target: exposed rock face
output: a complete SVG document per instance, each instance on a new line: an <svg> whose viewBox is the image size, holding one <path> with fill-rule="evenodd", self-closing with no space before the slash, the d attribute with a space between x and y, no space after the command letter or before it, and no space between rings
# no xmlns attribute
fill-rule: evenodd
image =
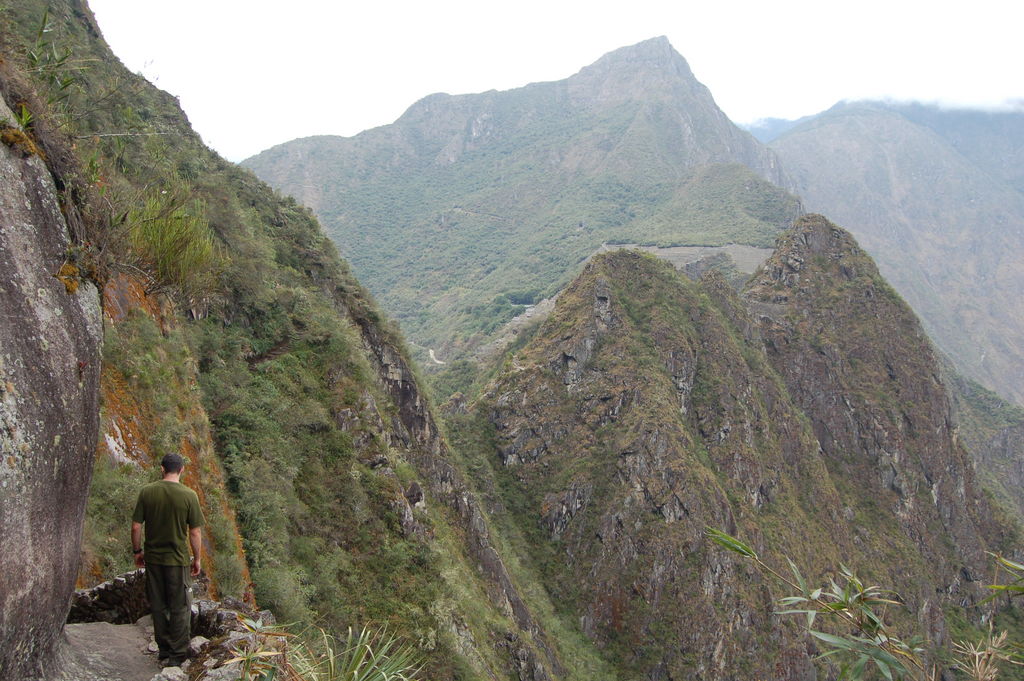
<svg viewBox="0 0 1024 681"><path fill-rule="evenodd" d="M95 286L64 269L67 282L58 279L72 243L58 191L44 159L24 147L0 145L0 297L0 545L6 548L0 552L0 678L39 679L52 658L77 574L83 516L98 431L99 350L102 337L99 294ZM0 119L16 120L6 104L0 102ZM74 212L75 206L64 205L65 212Z"/></svg>
<svg viewBox="0 0 1024 681"><path fill-rule="evenodd" d="M801 220L779 240L775 254L741 299L716 272L692 284L663 264L636 253L619 252L595 258L560 298L555 311L476 407L496 430L495 457L518 483L523 531L539 526L550 544L532 548L548 567L544 577L555 601L570 604L586 634L614 658L623 673L648 678L815 678L807 650L798 633L776 617L768 586L703 541L703 528L714 525L750 538L764 552L785 551L815 579L841 562L902 593L909 608L893 615L917 622L937 644L944 639L943 605L970 603L981 591L975 580L1000 532L987 505L978 499L971 467L953 435L949 404L931 348L913 314L880 278L875 267L847 233L815 215Z"/></svg>
<svg viewBox="0 0 1024 681"><path fill-rule="evenodd" d="M988 509L981 507L970 462L953 437L951 406L934 352L913 312L881 278L873 262L861 251L851 236L820 216L801 217L792 231L784 235L760 276L751 281L746 296L760 320L768 356L785 381L791 395L809 417L832 470L855 479L871 476L879 497L946 587L953 585L964 565L973 573L984 565L983 543ZM957 549L954 555L940 549L924 528L941 525Z"/></svg>
<svg viewBox="0 0 1024 681"><path fill-rule="evenodd" d="M751 577L724 555L707 549L701 533L708 525L751 534L772 523L785 535L784 522L809 536L832 531L829 515L813 518L798 496L809 493L827 507L837 499L814 444L779 385L744 359L724 317L668 265L637 253L620 252L596 258L562 296L551 318L484 399L482 407L497 431L497 458L516 476L536 515L521 518L523 523L540 523L558 557L545 578L555 601L572 603L585 633L609 654L620 658L620 674L649 678L746 678L741 670L749 668L751 677L799 678L810 669L809 659L792 630L772 630L771 600L761 587L743 587Z"/></svg>

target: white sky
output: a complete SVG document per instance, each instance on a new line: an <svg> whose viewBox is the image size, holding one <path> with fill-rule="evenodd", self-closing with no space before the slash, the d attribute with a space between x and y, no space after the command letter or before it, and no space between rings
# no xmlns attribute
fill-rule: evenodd
<svg viewBox="0 0 1024 681"><path fill-rule="evenodd" d="M463 93L519 87L530 82L564 79L613 49L665 34L734 122L749 122L762 117L794 118L824 110L839 100L886 97L988 107L1024 98L1024 37L1024 4L1018 0L975 0L969 3L944 0L693 0L547 1L390 0L89 0L106 38L124 63L176 96L204 141L234 162L281 142L316 134L350 135L394 120L417 99L434 92Z"/></svg>

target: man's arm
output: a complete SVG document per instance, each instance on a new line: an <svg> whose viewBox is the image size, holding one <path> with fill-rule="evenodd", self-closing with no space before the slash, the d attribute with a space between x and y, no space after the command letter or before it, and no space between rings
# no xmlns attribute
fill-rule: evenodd
<svg viewBox="0 0 1024 681"><path fill-rule="evenodd" d="M201 571L201 561L202 527L190 527L189 532L189 539L193 557L191 565L191 576L198 577Z"/></svg>
<svg viewBox="0 0 1024 681"><path fill-rule="evenodd" d="M131 527L131 543L133 551L135 563L137 567L144 567L145 565L143 552L141 551L142 545L142 523L133 521Z"/></svg>

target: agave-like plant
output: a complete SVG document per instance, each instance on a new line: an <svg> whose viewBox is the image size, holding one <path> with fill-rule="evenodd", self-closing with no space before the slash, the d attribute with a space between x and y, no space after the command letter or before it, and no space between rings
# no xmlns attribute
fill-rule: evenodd
<svg viewBox="0 0 1024 681"><path fill-rule="evenodd" d="M418 653L410 646L400 643L399 639L383 629L375 630L364 627L357 632L350 627L343 643L321 630L317 646L301 643L292 646L288 656L289 672L302 681L415 681L421 669Z"/></svg>
<svg viewBox="0 0 1024 681"><path fill-rule="evenodd" d="M233 657L227 660L224 664L240 663L239 674L239 681L274 681L279 667L278 658L284 655L280 641L293 635L281 629L266 625L260 620L238 614L237 618L241 626L252 635L248 640L231 650Z"/></svg>

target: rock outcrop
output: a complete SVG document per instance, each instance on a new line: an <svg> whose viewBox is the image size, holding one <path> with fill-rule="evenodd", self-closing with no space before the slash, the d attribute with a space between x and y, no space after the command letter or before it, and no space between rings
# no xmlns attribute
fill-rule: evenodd
<svg viewBox="0 0 1024 681"><path fill-rule="evenodd" d="M26 101L14 96L17 86L6 67L0 73L0 126L4 143L0 147L0 341L0 544L5 548L0 553L0 678L29 680L42 677L53 657L77 573L82 523L98 431L98 382L102 333L99 292L71 263L76 227L81 227L79 205L47 164L61 157L58 138L42 140L44 122L36 129L20 127L11 108Z"/></svg>
<svg viewBox="0 0 1024 681"><path fill-rule="evenodd" d="M818 215L802 217L791 231L780 238L775 253L748 286L745 296L758 318L770 362L785 381L790 394L810 419L829 466L837 474L866 482L915 547L944 587L956 589L962 568L975 575L984 564L984 540L994 538L990 512L982 502L966 452L955 440L950 400L941 378L939 362L915 314L881 277L874 263L858 246L851 235ZM928 527L942 527L955 548L953 553L942 549Z"/></svg>
<svg viewBox="0 0 1024 681"><path fill-rule="evenodd" d="M666 264L636 252L619 252L597 257L561 297L557 309L479 405L497 432L497 457L519 482L518 491L532 501L522 524L540 523L551 543L541 555L555 554L545 578L555 601L571 603L586 635L618 663L620 674L652 678L742 678L741 668L780 678L798 678L811 663L793 631L773 630L770 600L761 589L741 586L751 576L705 545L702 532L707 525L750 534L786 521L810 535L830 532L830 518L813 518L799 496L812 495L827 504L836 497L809 433L805 431L793 406L757 360L746 361L726 319L697 289ZM753 632L774 631L768 639Z"/></svg>

